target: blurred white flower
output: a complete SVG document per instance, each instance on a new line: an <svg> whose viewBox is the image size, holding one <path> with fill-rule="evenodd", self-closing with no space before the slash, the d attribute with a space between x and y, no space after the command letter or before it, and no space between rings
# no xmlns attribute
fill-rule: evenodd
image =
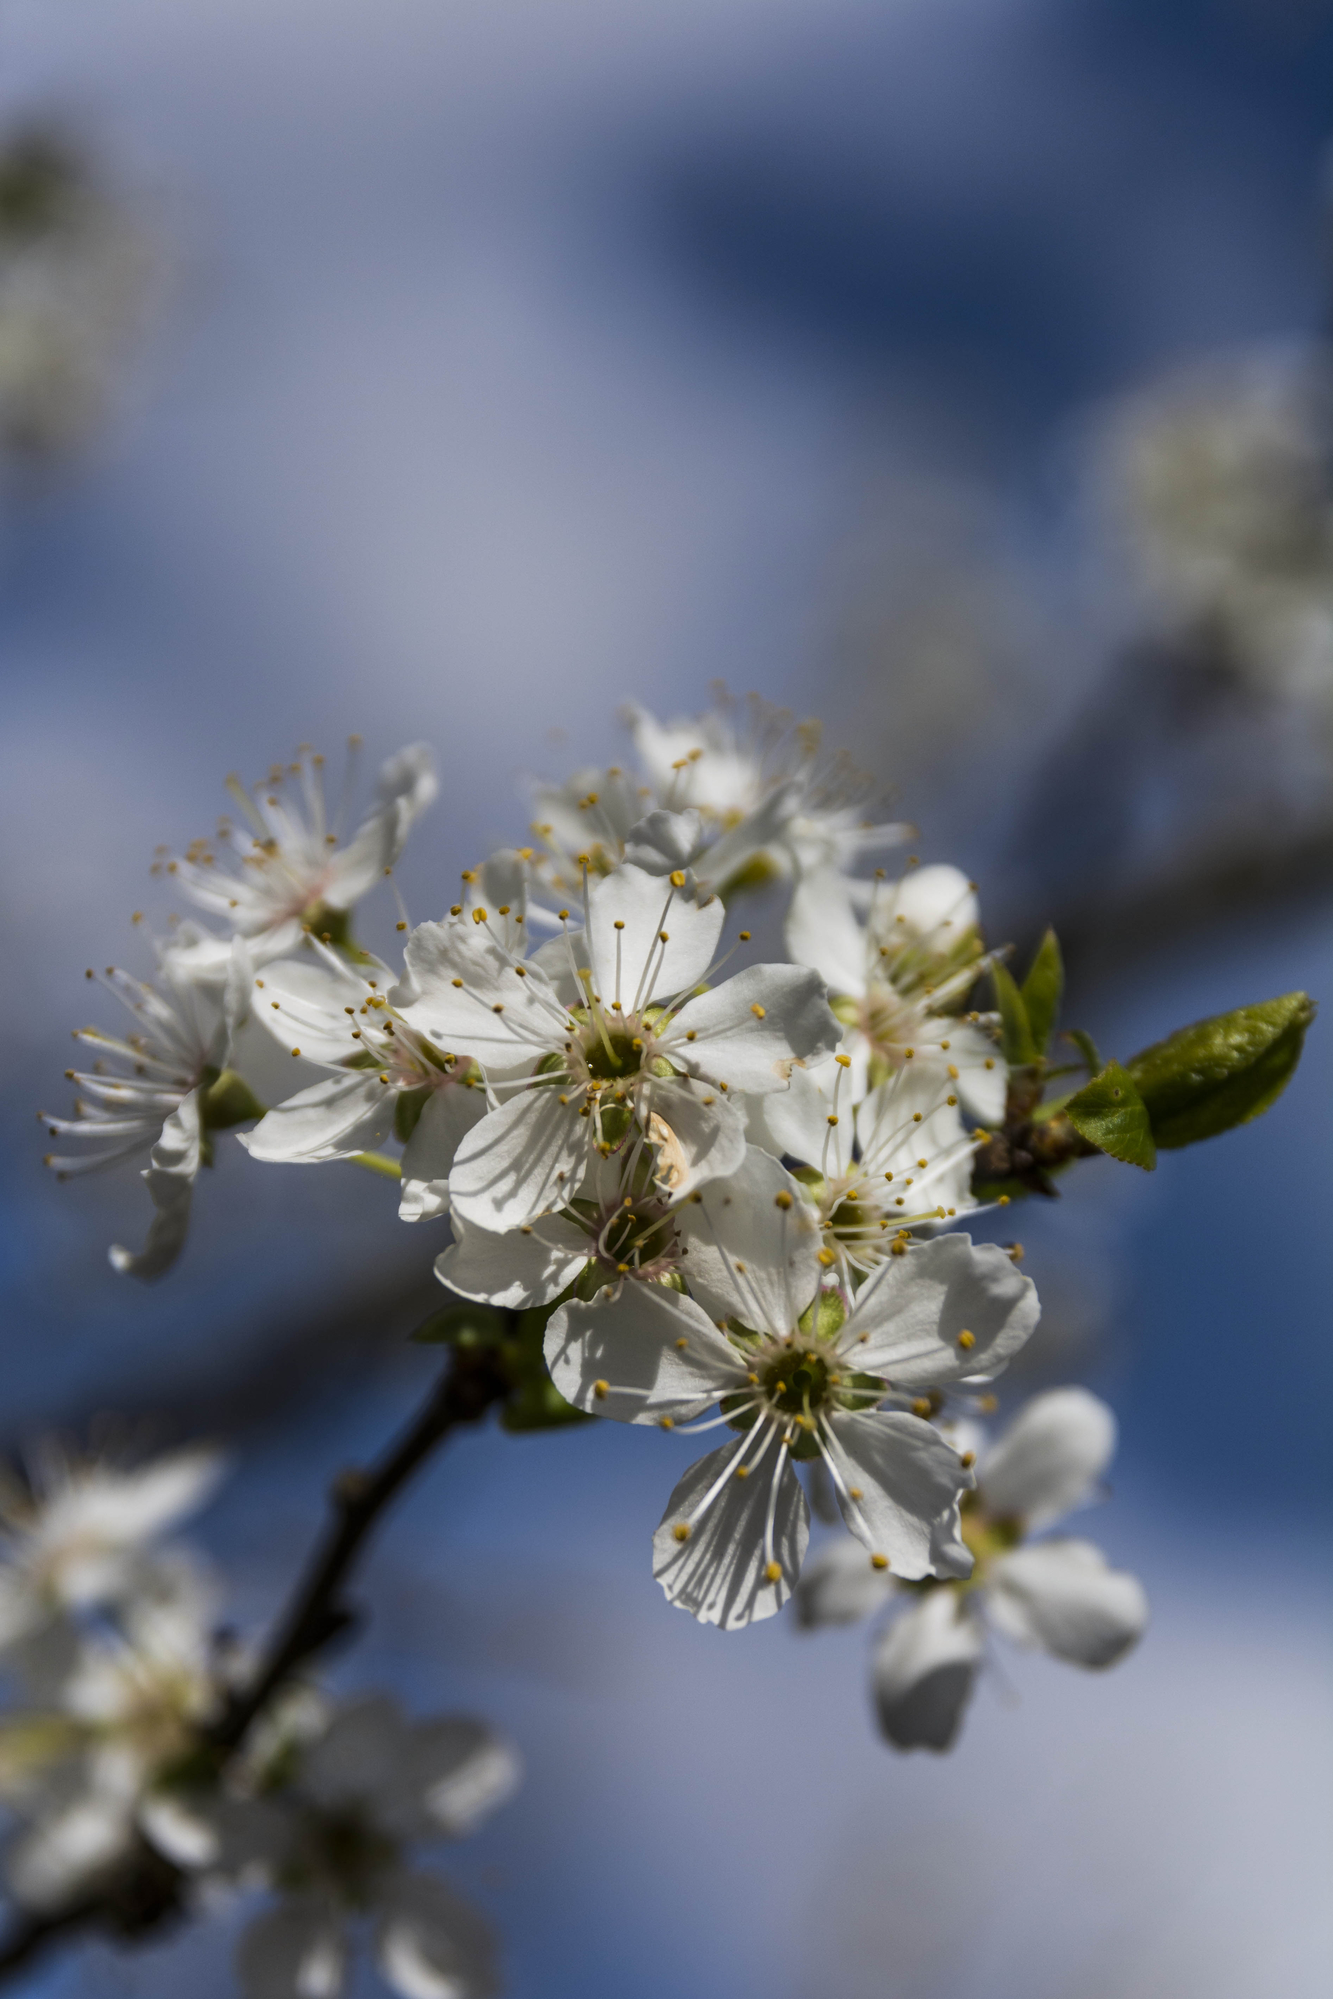
<svg viewBox="0 0 1333 1999"><path fill-rule="evenodd" d="M1093 1497L1115 1449L1115 1417L1102 1401L1081 1388L1065 1388L1038 1396L1029 1403L978 1465L976 1491L963 1496L960 1531L976 1565L967 1581L926 1584L890 1622L874 1648L874 1688L881 1729L894 1747L948 1750L955 1740L985 1652L984 1621L1008 1639L1086 1668L1107 1668L1129 1652L1146 1626L1149 1606L1136 1577L1109 1569L1100 1550L1085 1540L1058 1538L1031 1542L1026 1538ZM806 1568L798 1593L798 1614L806 1626L849 1622L909 1596L888 1578L867 1576L850 1542L831 1542Z"/></svg>
<svg viewBox="0 0 1333 1999"><path fill-rule="evenodd" d="M690 1283L707 1304L648 1284L625 1289L618 1302L566 1303L551 1318L544 1349L553 1380L575 1408L670 1429L719 1408L699 1429L732 1426L742 1435L693 1466L676 1487L654 1540L654 1570L669 1600L728 1630L776 1613L796 1585L808 1537L808 1511L792 1460L820 1457L829 1471L846 1524L862 1543L876 1572L967 1574L972 1560L951 1529L958 1494L974 1482L953 1447L922 1417L880 1403L996 1373L1029 1336L1037 1320L1036 1292L1001 1249L949 1234L883 1266L863 1285L846 1313L837 1294L820 1295L818 1235L792 1229L800 1200L790 1182L731 1224L733 1245L748 1235L745 1255L708 1248L710 1209L733 1196L730 1184L703 1188L693 1206L702 1217L691 1242ZM745 1329L729 1336L714 1319Z"/></svg>
<svg viewBox="0 0 1333 1999"><path fill-rule="evenodd" d="M251 794L234 775L226 783L244 822L243 830L224 820L216 839L196 841L183 856L157 860L153 871L173 880L198 907L222 920L246 940L257 965L295 949L305 929L345 944L349 911L396 863L413 823L438 794L433 757L426 744L406 746L380 767L376 802L344 846L339 826L346 800L330 814L324 794L324 757L304 749L292 765L276 765ZM212 980L226 975L228 939L201 932L179 956L182 972Z"/></svg>
<svg viewBox="0 0 1333 1999"><path fill-rule="evenodd" d="M853 1102L859 1102L869 1089L910 1062L955 1085L965 1108L988 1125L1000 1122L1004 1113L1007 1078L1005 1062L987 1029L989 1016L958 1011L985 966L975 890L957 868L935 865L908 873L896 881L854 882L828 869L797 883L787 921L787 946L794 960L817 969L826 981L845 1031L840 1047L851 1058ZM857 901L867 905L864 919L857 914Z"/></svg>
<svg viewBox="0 0 1333 1999"><path fill-rule="evenodd" d="M38 1112L51 1136L74 1141L87 1150L46 1155L45 1162L61 1179L111 1166L147 1152L149 1163L141 1174L156 1210L143 1248L138 1254L114 1245L108 1253L114 1269L146 1279L160 1276L178 1257L186 1239L195 1180L210 1151L209 1122L230 1122L257 1109L239 1077L231 1079L235 1094L226 1105L208 1104L203 1094L227 1072L234 1040L250 1009L250 967L245 945L238 939L228 946L226 976L219 988L203 988L184 976L170 949L163 950L156 985L141 981L117 967L107 967L102 984L127 1010L135 1026L121 1039L93 1026L75 1031L74 1038L96 1052L92 1071L65 1071L79 1091L72 1120Z"/></svg>
<svg viewBox="0 0 1333 1999"><path fill-rule="evenodd" d="M1103 443L1103 473L1168 632L1208 648L1221 666L1260 693L1315 706L1326 715L1333 706L1333 368L1322 350L1274 348L1213 359L1128 400L1112 418Z"/></svg>
<svg viewBox="0 0 1333 1999"><path fill-rule="evenodd" d="M371 1921L378 1969L402 1999L481 1999L495 1989L494 1947L487 1924L440 1880L411 1866L411 1848L465 1835L513 1792L521 1775L515 1750L482 1724L460 1716L410 1721L387 1696L366 1696L341 1706L312 1730L307 1715L297 1737L274 1738L271 1766L249 1759L253 1793L200 1806L199 1823L213 1830L204 1865L228 1877L263 1880L282 1899L253 1922L242 1939L238 1965L248 1999L304 1999L343 1992L356 1923Z"/></svg>
<svg viewBox="0 0 1333 1999"><path fill-rule="evenodd" d="M18 1901L36 1910L57 1909L85 1892L130 1849L140 1830L144 1809L159 1781L191 1746L196 1730L215 1716L224 1689L220 1658L214 1636L217 1601L210 1579L181 1551L139 1564L133 1593L118 1605L115 1619L84 1635L47 1691L47 1705L7 1717L0 1738L0 1767L21 1823L6 1847L4 1866L9 1888Z"/></svg>
<svg viewBox="0 0 1333 1999"><path fill-rule="evenodd" d="M51 1442L34 1452L25 1483L10 1479L0 1489L0 1649L15 1645L64 1612L84 1610L116 1601L134 1589L145 1552L169 1529L208 1501L223 1474L226 1462L220 1452L199 1446L169 1453L129 1470L101 1460L73 1460Z"/></svg>

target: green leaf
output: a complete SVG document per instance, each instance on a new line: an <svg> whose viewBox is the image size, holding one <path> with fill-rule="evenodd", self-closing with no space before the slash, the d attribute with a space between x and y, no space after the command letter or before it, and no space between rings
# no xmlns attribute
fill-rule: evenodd
<svg viewBox="0 0 1333 1999"><path fill-rule="evenodd" d="M1058 1017L1064 986L1063 962L1055 930L1047 928L1021 988L1021 996L1026 1009L1033 1045L1037 1055L1046 1054Z"/></svg>
<svg viewBox="0 0 1333 1999"><path fill-rule="evenodd" d="M507 1323L503 1311L469 1301L445 1307L430 1316L409 1335L414 1342L430 1344L447 1343L461 1345L492 1345L500 1343L506 1335Z"/></svg>
<svg viewBox="0 0 1333 1999"><path fill-rule="evenodd" d="M1033 1037L1025 1000L1007 968L998 962L993 962L990 969L1001 1019L1003 1053L1008 1064L1013 1067L1029 1065L1036 1061L1038 1052Z"/></svg>
<svg viewBox="0 0 1333 1999"><path fill-rule="evenodd" d="M1085 1031L1077 1029L1065 1029L1062 1037L1073 1043L1078 1049L1084 1060L1090 1076L1097 1074L1104 1066L1095 1042Z"/></svg>
<svg viewBox="0 0 1333 1999"><path fill-rule="evenodd" d="M1081 1135L1104 1152L1124 1162L1152 1171L1156 1163L1156 1149L1148 1110L1131 1076L1119 1063L1111 1062L1064 1105L1064 1115Z"/></svg>
<svg viewBox="0 0 1333 1999"><path fill-rule="evenodd" d="M1157 1144L1170 1150L1203 1140L1259 1116L1278 1098L1294 1071L1316 1006L1304 992L1296 992L1200 1021L1141 1051L1126 1064L1147 1107Z"/></svg>

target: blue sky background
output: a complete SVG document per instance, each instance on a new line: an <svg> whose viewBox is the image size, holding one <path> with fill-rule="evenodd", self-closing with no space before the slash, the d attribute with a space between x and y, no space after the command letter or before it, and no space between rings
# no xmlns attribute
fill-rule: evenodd
<svg viewBox="0 0 1333 1999"><path fill-rule="evenodd" d="M1100 670L1117 610L1084 595L1070 457L1089 407L1204 351L1310 333L1326 314L1328 226L1319 204L1333 30L1320 5L1027 0L672 0L672 5L210 0L10 0L0 20L0 111L53 108L86 121L168 245L168 294L122 412L78 472L0 501L0 832L6 941L0 1277L7 1433L198 1398L293 1317L428 1264L438 1244L397 1224L387 1188L349 1170L264 1172L223 1156L179 1272L149 1291L113 1278L104 1249L143 1226L137 1183L50 1184L32 1110L56 1105L87 963L127 961L152 849L211 828L225 773L361 730L373 758L421 736L438 748L444 791L401 873L414 917L435 913L460 868L524 824L518 776L616 753L622 700L687 712L717 675L809 712L882 766L930 844L1003 894L1043 878L1044 858L1013 850L1015 794ZM1140 1175L1106 1163L1015 1224L1051 1311L1043 1380L1087 1375L1123 1422L1114 1500L1087 1528L1149 1584L1155 1623L1138 1655L1103 1681L1008 1654L948 1763L890 1757L869 1727L863 1633L800 1638L782 1622L728 1641L667 1610L648 1572L647 1538L675 1474L674 1444L603 1428L537 1439L470 1438L432 1469L384 1537L370 1638L340 1668L347 1685L393 1682L421 1707L473 1702L512 1731L530 1767L527 1787L455 1864L504 1927L513 1998L1232 1999L1316 1989L1329 1970L1328 1494L1330 1057L1317 1025L1299 1084L1265 1121ZM961 706L922 743L918 695L839 649L848 589L922 487L961 496L1034 602L1024 660L979 736ZM376 1446L410 1407L431 1363L397 1350L375 1371L338 1361L312 1383L298 1429L255 1427L203 1533L259 1617L307 1540L328 1472ZM1306 904L1175 945L1086 993L1085 1024L1122 1055L1185 1019L1276 991L1333 988L1327 906ZM227 1991L225 1921L131 1959L98 1950L33 1982L50 1995Z"/></svg>

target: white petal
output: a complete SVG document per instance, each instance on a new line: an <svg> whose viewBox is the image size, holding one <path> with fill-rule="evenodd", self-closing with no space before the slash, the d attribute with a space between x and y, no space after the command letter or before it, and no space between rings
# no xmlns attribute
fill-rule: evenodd
<svg viewBox="0 0 1333 1999"><path fill-rule="evenodd" d="M785 931L788 951L795 962L814 968L833 992L860 997L866 989L867 940L854 910L845 877L829 868L799 881L793 893Z"/></svg>
<svg viewBox="0 0 1333 1999"><path fill-rule="evenodd" d="M148 1280L161 1276L177 1259L187 1237L194 1184L203 1154L198 1091L191 1091L166 1121L150 1155L150 1165L141 1174L156 1210L142 1250L136 1254L118 1245L109 1249L109 1259L116 1271Z"/></svg>
<svg viewBox="0 0 1333 1999"><path fill-rule="evenodd" d="M938 1024L947 1025L950 1048L937 1056L928 1042L919 1051L938 1073L939 1064L947 1059L959 1072L956 1085L958 1094L969 1113L988 1128L1002 1124L1005 1112L1008 1072L998 1044L980 1026L965 1022L958 1024L939 1015Z"/></svg>
<svg viewBox="0 0 1333 1999"><path fill-rule="evenodd" d="M268 1112L249 1133L238 1134L239 1141L255 1159L272 1163L314 1163L349 1158L358 1153L378 1149L393 1136L396 1092L380 1081L378 1072L361 1070L334 1075L302 1091Z"/></svg>
<svg viewBox="0 0 1333 1999"><path fill-rule="evenodd" d="M881 890L875 901L876 919L886 930L901 915L910 931L936 951L949 952L965 933L977 927L981 915L973 886L962 872L950 865L936 864L909 871L896 882Z"/></svg>
<svg viewBox="0 0 1333 1999"><path fill-rule="evenodd" d="M430 1825L454 1837L464 1836L513 1794L522 1778L521 1764L515 1749L484 1724L464 1717L446 1717L416 1724L411 1731L410 1764L423 1811Z"/></svg>
<svg viewBox="0 0 1333 1999"><path fill-rule="evenodd" d="M451 1205L466 1221L498 1233L530 1223L547 1210L564 1206L582 1180L589 1148L588 1121L580 1118L577 1103L562 1104L557 1088L543 1085L527 1088L477 1123L458 1146L450 1179Z"/></svg>
<svg viewBox="0 0 1333 1999"><path fill-rule="evenodd" d="M707 974L726 914L718 898L704 908L687 901L659 877L625 865L592 884L588 899L590 929L583 946L594 977L594 990L607 1005L618 1000L625 1013L690 990ZM664 930L669 941L660 942Z"/></svg>
<svg viewBox="0 0 1333 1999"><path fill-rule="evenodd" d="M833 1112L833 1094L840 1067L833 1062L822 1062L815 1067L799 1066L792 1069L789 1089L767 1095L758 1103L762 1122L774 1150L839 1178L850 1166L856 1125L851 1107L855 1100L848 1075L838 1096L837 1126L828 1123Z"/></svg>
<svg viewBox="0 0 1333 1999"><path fill-rule="evenodd" d="M328 1903L319 1897L303 1897L287 1899L252 1922L241 1937L236 1965L245 1999L336 1999L344 1985L345 1953L340 1923Z"/></svg>
<svg viewBox="0 0 1333 1999"><path fill-rule="evenodd" d="M457 1149L464 1136L488 1113L484 1090L461 1083L448 1083L434 1089L423 1106L416 1125L404 1149L401 1162L402 1186L399 1211L400 1219L410 1221L433 1218L448 1213L449 1197L448 1179Z"/></svg>
<svg viewBox="0 0 1333 1999"><path fill-rule="evenodd" d="M301 1764L301 1790L326 1807L337 1809L351 1800L374 1800L382 1791L390 1800L396 1796L401 1773L409 1760L410 1726L396 1700L382 1693L357 1696L336 1710L325 1732L307 1750Z"/></svg>
<svg viewBox="0 0 1333 1999"><path fill-rule="evenodd" d="M587 1234L560 1216L547 1216L525 1228L498 1234L465 1223L459 1215L453 1215L455 1243L435 1260L435 1273L440 1282L462 1297L519 1310L549 1304L576 1279L589 1260L590 1244Z"/></svg>
<svg viewBox="0 0 1333 1999"><path fill-rule="evenodd" d="M871 1553L886 1558L891 1569L902 1578L917 1579L933 1572L936 1523L973 1479L951 1447L929 1423L907 1413L874 1411L863 1413L836 1412L828 1418L832 1438L827 1448L839 1478L838 1497L846 1524Z"/></svg>
<svg viewBox="0 0 1333 1999"><path fill-rule="evenodd" d="M873 1668L874 1689L881 1728L888 1740L899 1749L926 1748L941 1752L953 1746L984 1648L980 1631L952 1589L935 1588L895 1619L876 1647Z"/></svg>
<svg viewBox="0 0 1333 1999"><path fill-rule="evenodd" d="M758 965L741 972L717 988L687 1002L663 1038L672 1061L698 1077L737 1089L763 1093L786 1088L796 1060L811 1060L834 1050L843 1030L828 1006L819 974L799 966Z"/></svg>
<svg viewBox="0 0 1333 1999"><path fill-rule="evenodd" d="M651 1086L649 1130L658 1149L657 1179L673 1197L680 1199L705 1182L736 1173L743 1164L746 1147L746 1124L739 1110L712 1086L684 1078L654 1080Z"/></svg>
<svg viewBox="0 0 1333 1999"><path fill-rule="evenodd" d="M1040 1313L1035 1288L997 1244L974 1245L965 1234L948 1234L885 1262L863 1287L840 1337L840 1346L863 1371L880 1375L901 1387L930 1386L961 1378L994 1375L1031 1335Z"/></svg>
<svg viewBox="0 0 1333 1999"><path fill-rule="evenodd" d="M649 814L632 829L625 843L625 860L649 875L663 877L676 870L688 870L703 845L702 819L694 809L679 813L659 809Z"/></svg>
<svg viewBox="0 0 1333 1999"><path fill-rule="evenodd" d="M874 1569L862 1544L849 1536L826 1542L804 1565L796 1591L796 1609L799 1623L807 1628L856 1622L884 1607L896 1588L891 1574Z"/></svg>
<svg viewBox="0 0 1333 1999"><path fill-rule="evenodd" d="M333 909L348 910L377 883L398 858L407 829L407 818L397 802L392 801L373 809L344 848L330 850L323 899Z"/></svg>
<svg viewBox="0 0 1333 1999"><path fill-rule="evenodd" d="M996 1516L1021 1516L1031 1527L1045 1526L1086 1501L1107 1469L1116 1447L1116 1419L1106 1404L1086 1390L1072 1386L1038 1395L1023 1408L978 1468L978 1479L987 1511Z"/></svg>
<svg viewBox="0 0 1333 1999"><path fill-rule="evenodd" d="M299 1046L305 1059L323 1063L340 1063L357 1054L360 1044L351 1037L357 1021L345 1009L363 1004L372 991L366 979L350 971L343 973L313 955L304 959L286 959L265 969L262 989L254 988L253 1020L286 1047ZM372 976L382 975L381 991L391 982L392 976L385 967L367 968Z"/></svg>
<svg viewBox="0 0 1333 1999"><path fill-rule="evenodd" d="M746 1368L736 1348L720 1333L700 1306L678 1292L651 1284L626 1282L615 1299L605 1292L589 1304L577 1300L559 1308L547 1327L544 1349L548 1367L558 1389L575 1407L628 1422L660 1423L664 1417L679 1421L746 1383Z"/></svg>
<svg viewBox="0 0 1333 1999"><path fill-rule="evenodd" d="M1109 1570L1102 1554L1093 1544L1079 1540L1053 1540L1021 1548L994 1560L988 1572L988 1609L997 1629L1018 1643L1040 1647L1064 1660L1091 1668L1106 1668L1124 1655L1139 1638L1148 1621L1148 1604L1142 1585L1131 1573Z"/></svg>
<svg viewBox="0 0 1333 1999"><path fill-rule="evenodd" d="M376 1954L383 1977L403 1999L486 1999L498 1990L495 1947L489 1928L479 1914L434 1876L406 1873L396 1874L388 1890L376 1940Z"/></svg>
<svg viewBox="0 0 1333 1999"><path fill-rule="evenodd" d="M411 935L404 952L408 975L401 988L393 988L388 996L411 1026L423 1033L444 1052L473 1055L495 1076L518 1073L547 1051L561 1047L567 1017L543 972L529 964L521 977L514 962L483 926L462 918L420 925Z"/></svg>
<svg viewBox="0 0 1333 1999"><path fill-rule="evenodd" d="M697 1506L735 1459L742 1440L735 1438L691 1467L676 1487L654 1538L654 1573L669 1601L691 1613L698 1621L730 1631L775 1614L789 1599L801 1567L809 1535L809 1515L805 1495L789 1461L780 1461L776 1446L771 1446L747 1478L730 1471L713 1501L697 1519L691 1519ZM768 1581L764 1529L775 1477L778 1482L773 1535L774 1557L782 1572L776 1581ZM675 1529L689 1524L688 1539L678 1540Z"/></svg>
<svg viewBox="0 0 1333 1999"><path fill-rule="evenodd" d="M418 742L404 747L383 763L378 774L377 793L383 803L400 803L405 807L409 824L435 800L439 788L433 751L426 742Z"/></svg>
<svg viewBox="0 0 1333 1999"><path fill-rule="evenodd" d="M679 1226L688 1250L683 1268L693 1294L714 1319L736 1315L747 1327L787 1335L813 1297L818 1286L821 1236L817 1218L798 1185L776 1159L756 1146L748 1146L742 1170L725 1180L713 1180L678 1209Z"/></svg>

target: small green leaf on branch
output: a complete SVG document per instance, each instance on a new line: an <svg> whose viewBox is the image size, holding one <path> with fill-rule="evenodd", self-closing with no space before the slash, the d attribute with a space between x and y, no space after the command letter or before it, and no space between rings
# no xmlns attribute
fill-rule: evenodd
<svg viewBox="0 0 1333 1999"><path fill-rule="evenodd" d="M990 969L1001 1019L1003 1052L1007 1063L1012 1067L1029 1066L1037 1060L1038 1052L1034 1042L1026 1004L1022 994L1006 967L998 962L992 962Z"/></svg>
<svg viewBox="0 0 1333 1999"><path fill-rule="evenodd" d="M1048 926L1020 990L1027 1016L1034 1053L1039 1056L1046 1053L1058 1019L1064 984L1063 964L1058 940L1053 929Z"/></svg>
<svg viewBox="0 0 1333 1999"><path fill-rule="evenodd" d="M1306 1029L1316 1014L1314 1003L1300 991L1199 1021L1140 1052L1126 1065L1148 1110L1156 1143L1165 1149L1178 1148L1213 1136L1263 1114L1283 1091L1299 1061Z"/></svg>
<svg viewBox="0 0 1333 1999"><path fill-rule="evenodd" d="M1104 1066L1095 1042L1091 1036L1082 1029L1063 1029L1063 1038L1069 1040L1077 1047L1087 1067L1089 1076L1096 1075Z"/></svg>
<svg viewBox="0 0 1333 1999"><path fill-rule="evenodd" d="M1064 1114L1081 1136L1110 1156L1150 1171L1156 1165L1156 1148L1148 1110L1131 1076L1119 1063L1111 1062L1064 1105Z"/></svg>

